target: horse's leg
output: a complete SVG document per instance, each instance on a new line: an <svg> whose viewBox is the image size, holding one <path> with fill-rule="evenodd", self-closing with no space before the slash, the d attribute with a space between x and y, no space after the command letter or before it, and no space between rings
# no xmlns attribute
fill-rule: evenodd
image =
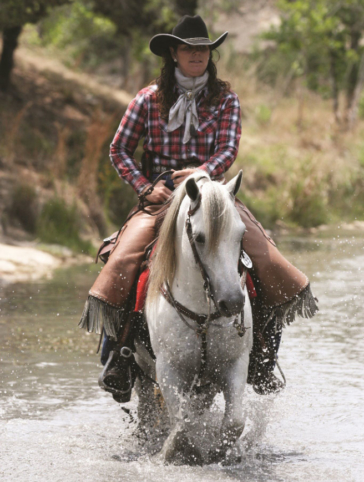
<svg viewBox="0 0 364 482"><path fill-rule="evenodd" d="M135 359L141 369L135 383L135 388L138 395L138 435L147 439L150 433L163 431L165 427L165 417L164 403L162 402L160 394L152 380L155 378L155 364L148 352L137 336L134 341L136 349Z"/></svg>
<svg viewBox="0 0 364 482"><path fill-rule="evenodd" d="M157 357L157 375L161 390L169 413L171 425L171 432L164 444L161 452L165 462L171 462L179 459L182 463L193 464L202 464L202 456L200 451L196 445L188 437L189 427L193 419L191 412L190 401L190 391L193 381L194 374L181 376L179 372L161 357Z"/></svg>
<svg viewBox="0 0 364 482"><path fill-rule="evenodd" d="M138 425L136 435L143 439L148 439L151 431L158 421L158 407L155 399L153 382L144 377L138 377L135 383L135 387L138 397Z"/></svg>
<svg viewBox="0 0 364 482"><path fill-rule="evenodd" d="M193 411L201 415L205 410L209 410L211 407L215 397L219 391L216 384L210 384L200 387L196 387L193 391L191 395L191 403Z"/></svg>
<svg viewBox="0 0 364 482"><path fill-rule="evenodd" d="M245 420L242 403L243 395L246 383L249 358L249 353L242 355L233 365L227 367L223 374L222 387L225 400L225 412L220 433L220 440L218 452L214 454L210 454L212 458L225 456L228 449L232 447L241 435L244 429Z"/></svg>

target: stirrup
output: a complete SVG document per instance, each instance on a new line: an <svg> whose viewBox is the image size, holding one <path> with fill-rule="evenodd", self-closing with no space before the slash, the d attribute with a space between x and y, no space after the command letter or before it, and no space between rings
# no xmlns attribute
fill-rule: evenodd
<svg viewBox="0 0 364 482"><path fill-rule="evenodd" d="M118 366L119 355L116 351L111 351L108 359L102 371L99 376L98 383L101 389L112 394L115 401L119 403L125 403L130 401L132 388L133 386L132 376L130 363L124 366ZM120 351L120 355L126 360L132 356L132 351L127 347L123 347Z"/></svg>
<svg viewBox="0 0 364 482"><path fill-rule="evenodd" d="M272 371L268 371L263 375L257 376L255 375L247 382L251 384L253 389L257 394L261 395L278 394L281 390L285 388L285 383L280 380L276 377Z"/></svg>

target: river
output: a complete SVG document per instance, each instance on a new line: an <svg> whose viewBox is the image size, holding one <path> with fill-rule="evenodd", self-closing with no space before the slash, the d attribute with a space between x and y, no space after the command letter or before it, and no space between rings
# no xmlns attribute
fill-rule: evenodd
<svg viewBox="0 0 364 482"><path fill-rule="evenodd" d="M8 285L0 290L0 481L51 482L166 481L320 481L343 482L364 480L364 328L363 318L364 292L364 234L341 233L339 228L334 233L300 238L286 237L278 240L283 253L310 277L314 293L320 299L320 313L312 320L297 320L285 330L280 351L280 362L288 381L287 388L276 397L259 397L248 386L244 402L248 418L246 433L252 445L244 454L243 461L229 466L218 464L200 467L164 465L132 435L136 423L109 396L98 388L97 377L101 367L95 352L97 337L77 330L77 324L88 289L101 266L84 266L58 270L51 281ZM216 424L221 416L222 399L217 398L210 424ZM136 396L127 405L135 419Z"/></svg>

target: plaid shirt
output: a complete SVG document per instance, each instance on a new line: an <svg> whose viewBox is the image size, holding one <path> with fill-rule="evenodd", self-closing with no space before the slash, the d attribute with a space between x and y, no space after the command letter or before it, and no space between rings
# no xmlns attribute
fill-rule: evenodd
<svg viewBox="0 0 364 482"><path fill-rule="evenodd" d="M212 178L220 177L232 164L236 158L241 134L241 125L240 104L237 95L231 91L223 95L218 105L210 107L203 106L203 100L207 93L207 88L203 89L196 98L196 102L199 119L199 127L188 143L184 145L182 141L185 128L185 124L172 132L167 132L167 122L160 117L157 101L156 91L157 87L153 85L141 90L131 102L122 120L110 147L110 158L113 165L122 179L131 185L139 195L150 182L142 172L133 156L141 137L144 137L144 160L152 162L156 173L168 169L179 170L185 168L190 164L195 164L207 171ZM177 89L178 94L182 93Z"/></svg>

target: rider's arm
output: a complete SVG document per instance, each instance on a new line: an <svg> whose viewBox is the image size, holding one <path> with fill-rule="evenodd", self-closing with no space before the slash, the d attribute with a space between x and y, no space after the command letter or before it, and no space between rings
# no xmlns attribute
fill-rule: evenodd
<svg viewBox="0 0 364 482"><path fill-rule="evenodd" d="M140 91L134 99L130 103L123 117L110 147L110 160L121 178L132 186L137 193L139 194L148 187L150 183L141 172L133 156L138 145L140 138L145 135L145 124L147 117L147 102L146 98L149 89L147 88Z"/></svg>
<svg viewBox="0 0 364 482"><path fill-rule="evenodd" d="M222 104L216 136L214 154L199 168L206 170L212 178L218 178L230 167L235 160L237 156L241 134L241 118L240 103L237 95L233 92L229 92Z"/></svg>

